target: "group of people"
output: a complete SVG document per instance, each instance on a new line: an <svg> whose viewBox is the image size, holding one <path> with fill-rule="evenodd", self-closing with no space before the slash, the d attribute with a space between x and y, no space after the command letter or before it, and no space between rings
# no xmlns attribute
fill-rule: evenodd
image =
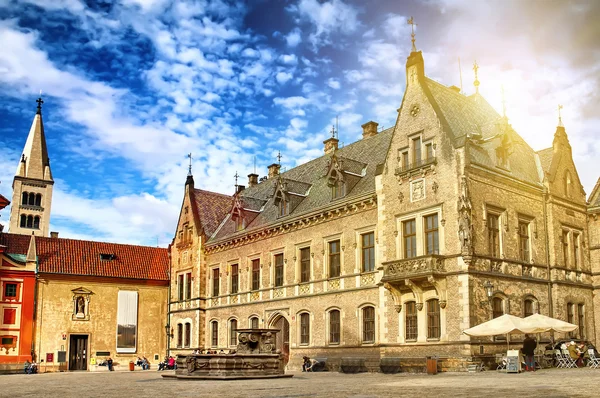
<svg viewBox="0 0 600 398"><path fill-rule="evenodd" d="M24 373L27 374L34 374L38 372L38 368L36 363L34 362L30 362L27 359L24 365Z"/></svg>
<svg viewBox="0 0 600 398"><path fill-rule="evenodd" d="M164 361L163 361L159 363L157 371L166 370L173 370L177 368L176 362L174 357L172 356L165 356Z"/></svg>
<svg viewBox="0 0 600 398"><path fill-rule="evenodd" d="M568 351L569 356L573 359L578 367L584 367L586 359L589 359L589 355L588 348L583 341L578 344L573 341L567 343L563 343L560 347L561 351ZM525 334L525 338L523 342L522 352L525 357L525 371L535 371L535 364L534 353L537 346L537 341L527 334ZM545 350L552 350L552 345L548 345Z"/></svg>
<svg viewBox="0 0 600 398"><path fill-rule="evenodd" d="M564 344L561 346L561 350L565 349L569 352L569 356L573 359L578 367L583 367L586 359L589 359L589 355L588 348L583 342L577 344L572 340L568 345Z"/></svg>
<svg viewBox="0 0 600 398"><path fill-rule="evenodd" d="M141 370L146 370L150 369L150 363L146 357L145 356L143 357L138 357L136 362L136 366L139 366L143 369Z"/></svg>
<svg viewBox="0 0 600 398"><path fill-rule="evenodd" d="M310 358L306 356L303 356L303 360L302 371L305 372L312 372L315 365L319 364L319 361Z"/></svg>

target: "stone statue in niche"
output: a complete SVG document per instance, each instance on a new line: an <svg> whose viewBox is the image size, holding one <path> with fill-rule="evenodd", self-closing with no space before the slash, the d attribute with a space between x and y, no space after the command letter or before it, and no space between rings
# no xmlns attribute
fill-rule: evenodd
<svg viewBox="0 0 600 398"><path fill-rule="evenodd" d="M472 256L473 252L472 220L472 207L468 191L466 176L461 176L461 187L462 192L458 200L457 208L459 217L458 222L458 231L461 247L461 254L464 256Z"/></svg>
<svg viewBox="0 0 600 398"><path fill-rule="evenodd" d="M77 318L84 318L85 316L85 301L84 297L81 296L77 298L76 304L77 308L76 315Z"/></svg>

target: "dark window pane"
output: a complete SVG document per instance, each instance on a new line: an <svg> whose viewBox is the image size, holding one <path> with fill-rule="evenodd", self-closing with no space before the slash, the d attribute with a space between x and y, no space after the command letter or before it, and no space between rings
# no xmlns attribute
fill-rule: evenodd
<svg viewBox="0 0 600 398"><path fill-rule="evenodd" d="M488 238L489 252L490 256L494 257L498 257L500 255L499 228L499 216L497 215L488 213L488 221L487 219L488 227Z"/></svg>
<svg viewBox="0 0 600 398"><path fill-rule="evenodd" d="M336 277L340 276L340 240L329 242L329 277Z"/></svg>
<svg viewBox="0 0 600 398"><path fill-rule="evenodd" d="M406 309L405 314L405 340L416 340L418 335L417 313L416 306L416 302L407 302L405 305Z"/></svg>
<svg viewBox="0 0 600 398"><path fill-rule="evenodd" d="M187 300L191 299L192 279L192 273L187 273L186 276L186 289L185 293L186 297Z"/></svg>
<svg viewBox="0 0 600 398"><path fill-rule="evenodd" d="M496 318L501 316L504 315L504 311L503 300L498 297L494 297L492 301L493 314L493 318Z"/></svg>
<svg viewBox="0 0 600 398"><path fill-rule="evenodd" d="M184 276L183 274L179 274L178 277L178 282L177 286L178 290L178 299L179 301L183 301L184 297Z"/></svg>
<svg viewBox="0 0 600 398"><path fill-rule="evenodd" d="M238 264L235 264L231 265L231 293L234 294L238 292L239 286L239 271Z"/></svg>
<svg viewBox="0 0 600 398"><path fill-rule="evenodd" d="M259 326L259 319L257 317L253 317L252 319L251 317L251 328L253 329L257 329Z"/></svg>
<svg viewBox="0 0 600 398"><path fill-rule="evenodd" d="M278 287L283 286L284 282L284 263L283 254L278 254L274 256L275 264L275 286Z"/></svg>
<svg viewBox="0 0 600 398"><path fill-rule="evenodd" d="M306 345L309 344L310 332L310 315L306 313L304 313L300 315L300 322L301 326L300 333L300 344Z"/></svg>
<svg viewBox="0 0 600 398"><path fill-rule="evenodd" d="M333 344L340 344L340 311L336 310L332 310L329 314L329 322L330 320L329 329L330 335L329 342Z"/></svg>
<svg viewBox="0 0 600 398"><path fill-rule="evenodd" d="M438 220L438 214L434 214L425 217L425 221L426 255L439 254L439 243Z"/></svg>
<svg viewBox="0 0 600 398"><path fill-rule="evenodd" d="M301 272L301 282L309 282L310 280L311 273L310 266L310 248L303 248L300 250Z"/></svg>
<svg viewBox="0 0 600 398"><path fill-rule="evenodd" d="M230 346L236 346L237 344L237 332L235 331L237 328L237 320L234 319L230 321Z"/></svg>
<svg viewBox="0 0 600 398"><path fill-rule="evenodd" d="M428 333L427 337L431 339L439 339L441 334L440 308L439 304L439 300L435 299L427 301L427 321Z"/></svg>
<svg viewBox="0 0 600 398"><path fill-rule="evenodd" d="M212 270L213 276L212 280L213 282L213 297L219 296L220 292L220 285L219 268L216 268Z"/></svg>
<svg viewBox="0 0 600 398"><path fill-rule="evenodd" d="M252 261L252 290L259 290L260 286L260 261L259 259L255 259L253 260Z"/></svg>
<svg viewBox="0 0 600 398"><path fill-rule="evenodd" d="M217 347L218 345L218 322L214 321L211 323L212 329L212 340L211 344L213 347Z"/></svg>
<svg viewBox="0 0 600 398"><path fill-rule="evenodd" d="M404 258L411 258L417 256L416 251L416 222L413 218L412 220L407 220L402 223L403 227Z"/></svg>
<svg viewBox="0 0 600 398"><path fill-rule="evenodd" d="M374 307L366 307L362 309L363 320L363 343L371 343L375 341L375 312Z"/></svg>
<svg viewBox="0 0 600 398"><path fill-rule="evenodd" d="M367 272L374 271L375 267L375 257L374 236L374 232L361 235L362 245L362 268L363 272Z"/></svg>

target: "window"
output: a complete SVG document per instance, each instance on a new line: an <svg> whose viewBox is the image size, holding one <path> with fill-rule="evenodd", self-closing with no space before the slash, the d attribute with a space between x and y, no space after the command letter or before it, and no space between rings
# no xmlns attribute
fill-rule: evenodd
<svg viewBox="0 0 600 398"><path fill-rule="evenodd" d="M340 310L333 310L329 312L329 344L340 344Z"/></svg>
<svg viewBox="0 0 600 398"><path fill-rule="evenodd" d="M335 181L331 187L332 193L332 199L336 199L345 196L345 185L343 181L339 179Z"/></svg>
<svg viewBox="0 0 600 398"><path fill-rule="evenodd" d="M488 216L488 238L489 252L490 256L494 257L498 257L500 255L499 226L499 215L493 214L488 213L487 218Z"/></svg>
<svg viewBox="0 0 600 398"><path fill-rule="evenodd" d="M563 258L564 266L567 267L569 266L569 231L565 230L563 230L562 236L563 254Z"/></svg>
<svg viewBox="0 0 600 398"><path fill-rule="evenodd" d="M518 227L519 241L519 247L520 259L526 262L530 262L530 258L529 235L529 223L523 221L519 221Z"/></svg>
<svg viewBox="0 0 600 398"><path fill-rule="evenodd" d="M284 198L282 197L279 201L279 208L278 206L279 211L278 216L280 217L288 215L290 211L290 202Z"/></svg>
<svg viewBox="0 0 600 398"><path fill-rule="evenodd" d="M329 277L340 277L340 240L337 240L329 242Z"/></svg>
<svg viewBox="0 0 600 398"><path fill-rule="evenodd" d="M29 215L27 218L27 228L33 228L33 216Z"/></svg>
<svg viewBox="0 0 600 398"><path fill-rule="evenodd" d="M435 254L439 254L439 242L438 219L438 214L436 213L425 217L425 226L426 254L429 255Z"/></svg>
<svg viewBox="0 0 600 398"><path fill-rule="evenodd" d="M18 311L14 308L5 308L3 312L3 324L7 325L11 325L15 324L16 320L16 311Z"/></svg>
<svg viewBox="0 0 600 398"><path fill-rule="evenodd" d="M16 298L17 296L17 284L15 283L5 283L4 286L4 297L7 298Z"/></svg>
<svg viewBox="0 0 600 398"><path fill-rule="evenodd" d="M421 156L421 139L419 136L418 138L414 138L412 141L413 145L413 162L415 166L421 165L420 164L422 159Z"/></svg>
<svg viewBox="0 0 600 398"><path fill-rule="evenodd" d="M182 347L183 345L183 324L179 323L177 326L177 347Z"/></svg>
<svg viewBox="0 0 600 398"><path fill-rule="evenodd" d="M278 287L283 286L284 276L284 263L283 254L277 254L274 256L275 268L275 287Z"/></svg>
<svg viewBox="0 0 600 398"><path fill-rule="evenodd" d="M300 251L300 264L301 282L309 282L311 277L310 266L310 248L301 248Z"/></svg>
<svg viewBox="0 0 600 398"><path fill-rule="evenodd" d="M184 274L179 274L178 277L178 287L177 285L178 291L178 301L183 301L184 299Z"/></svg>
<svg viewBox="0 0 600 398"><path fill-rule="evenodd" d="M373 306L363 307L362 311L363 343L373 343L375 340L375 310Z"/></svg>
<svg viewBox="0 0 600 398"><path fill-rule="evenodd" d="M235 219L235 225L236 231L240 231L244 229L245 227L245 219L242 215L238 215Z"/></svg>
<svg viewBox="0 0 600 398"><path fill-rule="evenodd" d="M526 299L524 302L524 317L527 317L534 314L534 301L530 299Z"/></svg>
<svg viewBox="0 0 600 398"><path fill-rule="evenodd" d="M185 326L185 333L184 346L189 348L191 343L191 323L186 323Z"/></svg>
<svg viewBox="0 0 600 398"><path fill-rule="evenodd" d="M585 338L584 329L585 328L584 305L582 304L578 304L578 320L579 332L579 336L580 340Z"/></svg>
<svg viewBox="0 0 600 398"><path fill-rule="evenodd" d="M41 206L41 201L42 195L38 193L37 195L36 193L35 200L35 205L37 206Z"/></svg>
<svg viewBox="0 0 600 398"><path fill-rule="evenodd" d="M215 268L212 270L213 288L213 297L219 296L220 292L219 288L220 288L219 272L219 268Z"/></svg>
<svg viewBox="0 0 600 398"><path fill-rule="evenodd" d="M23 192L22 195L22 205L27 205L28 203L28 194L27 192Z"/></svg>
<svg viewBox="0 0 600 398"><path fill-rule="evenodd" d="M25 215L21 215L20 218L20 227L22 228L26 228L27 216Z"/></svg>
<svg viewBox="0 0 600 398"><path fill-rule="evenodd" d="M415 218L411 220L407 220L402 223L403 227L404 258L409 258L416 257L416 223Z"/></svg>
<svg viewBox="0 0 600 398"><path fill-rule="evenodd" d="M251 261L252 269L252 290L259 290L260 286L260 261L259 259L255 259Z"/></svg>
<svg viewBox="0 0 600 398"><path fill-rule="evenodd" d="M434 156L433 151L433 143L428 143L425 145L426 153L426 160L430 160L433 159Z"/></svg>
<svg viewBox="0 0 600 398"><path fill-rule="evenodd" d="M257 317L254 317L250 318L250 327L253 329L257 329L259 326L259 318Z"/></svg>
<svg viewBox="0 0 600 398"><path fill-rule="evenodd" d="M441 334L441 327L440 310L439 299L432 299L427 301L427 339L439 339Z"/></svg>
<svg viewBox="0 0 600 398"><path fill-rule="evenodd" d="M408 151L404 151L401 155L401 162L402 168L403 170L407 170L409 167L409 155Z"/></svg>
<svg viewBox="0 0 600 398"><path fill-rule="evenodd" d="M35 194L33 193L29 193L29 197L28 202L29 205L35 205Z"/></svg>
<svg viewBox="0 0 600 398"><path fill-rule="evenodd" d="M231 293L234 294L238 293L239 285L239 269L238 264L232 264L231 267Z"/></svg>
<svg viewBox="0 0 600 398"><path fill-rule="evenodd" d="M132 353L136 352L137 332L138 308L138 291L118 291L118 305L117 328L117 353Z"/></svg>
<svg viewBox="0 0 600 398"><path fill-rule="evenodd" d="M573 232L573 253L574 267L575 269L579 269L580 263L579 242L580 234L575 232Z"/></svg>
<svg viewBox="0 0 600 398"><path fill-rule="evenodd" d="M237 344L237 331L236 333L237 327L237 321L236 319L232 319L230 322L230 343L229 341L230 346L236 346Z"/></svg>
<svg viewBox="0 0 600 398"><path fill-rule="evenodd" d="M406 310L405 311L405 338L408 342L408 340L416 340L418 335L417 311L416 307L416 303L414 302L407 302L405 305Z"/></svg>
<svg viewBox="0 0 600 398"><path fill-rule="evenodd" d="M300 344L303 345L308 345L309 343L310 331L310 314L306 313L304 313L300 315Z"/></svg>
<svg viewBox="0 0 600 398"><path fill-rule="evenodd" d="M362 256L362 271L366 272L375 271L375 257L374 236L374 232L369 232L371 233L361 234Z"/></svg>
<svg viewBox="0 0 600 398"><path fill-rule="evenodd" d="M572 303L567 303L567 322L573 324L574 324L574 304ZM569 332L569 336L572 337L574 337L574 333L573 332Z"/></svg>
<svg viewBox="0 0 600 398"><path fill-rule="evenodd" d="M495 296L492 300L492 314L493 318L496 318L501 316L504 315L504 307L502 298L496 297Z"/></svg>
<svg viewBox="0 0 600 398"><path fill-rule="evenodd" d="M187 300L189 300L191 299L192 281L192 273L190 272L189 271L186 275L185 280L186 278L186 284L185 295Z"/></svg>
<svg viewBox="0 0 600 398"><path fill-rule="evenodd" d="M212 321L211 324L212 339L211 344L212 347L217 347L218 345L218 322L216 321Z"/></svg>

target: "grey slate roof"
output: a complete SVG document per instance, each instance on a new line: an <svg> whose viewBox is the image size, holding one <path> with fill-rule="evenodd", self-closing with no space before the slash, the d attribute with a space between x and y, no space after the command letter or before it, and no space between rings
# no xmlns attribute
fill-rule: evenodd
<svg viewBox="0 0 600 398"><path fill-rule="evenodd" d="M330 155L324 155L280 174L288 184L288 191L304 194L308 190L308 195L292 211L290 215L278 218L278 208L273 204L273 196L277 180L273 178L262 182L255 186L246 188L240 195L243 202L258 201L266 201L263 211L242 231L236 231L234 221L230 219L226 220L214 236L209 239L208 244L234 235L240 234L288 219L303 214L309 213L324 207L334 202L331 198L331 190L327 183L326 173ZM374 136L363 139L337 150L337 156L343 158L356 174L359 174L366 165L366 173L347 194L344 198L337 199L334 201L344 201L371 193L375 193L375 170L377 165L384 162L393 134L393 126Z"/></svg>

